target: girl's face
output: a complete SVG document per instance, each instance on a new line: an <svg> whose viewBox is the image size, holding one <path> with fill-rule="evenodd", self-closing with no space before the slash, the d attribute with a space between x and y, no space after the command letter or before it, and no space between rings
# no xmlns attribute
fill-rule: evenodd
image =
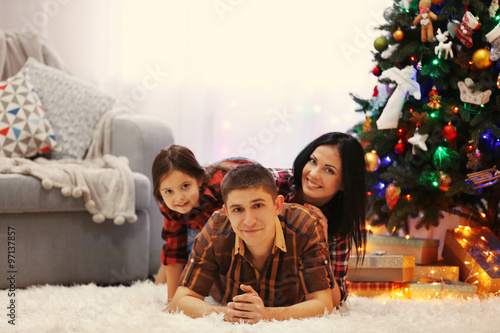
<svg viewBox="0 0 500 333"><path fill-rule="evenodd" d="M324 206L328 201L332 199L339 190L343 190L342 173L342 165L339 150L337 146L327 145L323 145L316 148L311 155L309 160L304 167L302 173L302 183L303 199L308 203L318 207Z"/></svg>
<svg viewBox="0 0 500 333"><path fill-rule="evenodd" d="M164 176L160 183L159 189L164 202L170 210L185 214L191 211L195 207L199 206L199 189L203 181L198 181L196 178L178 170L174 170Z"/></svg>

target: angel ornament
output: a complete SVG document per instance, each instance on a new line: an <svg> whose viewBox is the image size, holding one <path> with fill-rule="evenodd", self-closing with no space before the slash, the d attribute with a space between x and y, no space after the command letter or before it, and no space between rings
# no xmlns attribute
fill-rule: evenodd
<svg viewBox="0 0 500 333"><path fill-rule="evenodd" d="M421 97L420 86L416 79L416 69L412 66L406 66L404 69L400 69L393 67L382 72L380 79L386 78L396 82L397 86L388 100L379 119L376 121L378 129L384 129L397 128L400 115L404 104L408 95L412 95L414 98L419 100Z"/></svg>

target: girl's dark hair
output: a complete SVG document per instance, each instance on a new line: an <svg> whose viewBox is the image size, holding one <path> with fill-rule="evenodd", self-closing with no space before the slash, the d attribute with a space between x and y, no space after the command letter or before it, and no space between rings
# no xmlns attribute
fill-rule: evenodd
<svg viewBox="0 0 500 333"><path fill-rule="evenodd" d="M161 180L173 170L177 170L187 174L204 183L208 180L208 175L205 169L199 164L192 151L186 147L178 145L173 145L162 149L158 155L154 159L152 167L153 195L156 201L160 204L164 203L159 189Z"/></svg>
<svg viewBox="0 0 500 333"><path fill-rule="evenodd" d="M338 232L344 236L353 238L358 254L360 254L360 249L365 250L366 246L365 220L366 210L365 153L358 140L348 134L337 132L331 132L322 135L308 144L298 155L295 160L293 165L294 171L294 183L297 190L302 189L302 172L304 167L309 160L311 155L318 146L327 145L336 146L340 153L342 168L343 191L339 191L324 207L328 221L328 228L330 236Z"/></svg>

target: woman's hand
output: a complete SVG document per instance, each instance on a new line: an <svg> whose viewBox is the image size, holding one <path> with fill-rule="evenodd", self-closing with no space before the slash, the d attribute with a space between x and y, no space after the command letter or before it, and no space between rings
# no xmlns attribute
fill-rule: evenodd
<svg viewBox="0 0 500 333"><path fill-rule="evenodd" d="M328 242L328 221L326 217L323 213L318 207L305 203L304 206L311 210L318 218L321 225L324 231L326 241Z"/></svg>

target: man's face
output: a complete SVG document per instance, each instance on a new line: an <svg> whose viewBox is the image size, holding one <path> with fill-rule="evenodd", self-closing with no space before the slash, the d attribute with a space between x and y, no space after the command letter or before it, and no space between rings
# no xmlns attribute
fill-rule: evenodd
<svg viewBox="0 0 500 333"><path fill-rule="evenodd" d="M283 203L283 196L278 196L274 201L271 195L261 188L249 188L251 189L233 190L228 194L224 209L229 219L234 231L245 243L251 252L270 248L274 242L276 228L275 227L275 218L281 211Z"/></svg>

